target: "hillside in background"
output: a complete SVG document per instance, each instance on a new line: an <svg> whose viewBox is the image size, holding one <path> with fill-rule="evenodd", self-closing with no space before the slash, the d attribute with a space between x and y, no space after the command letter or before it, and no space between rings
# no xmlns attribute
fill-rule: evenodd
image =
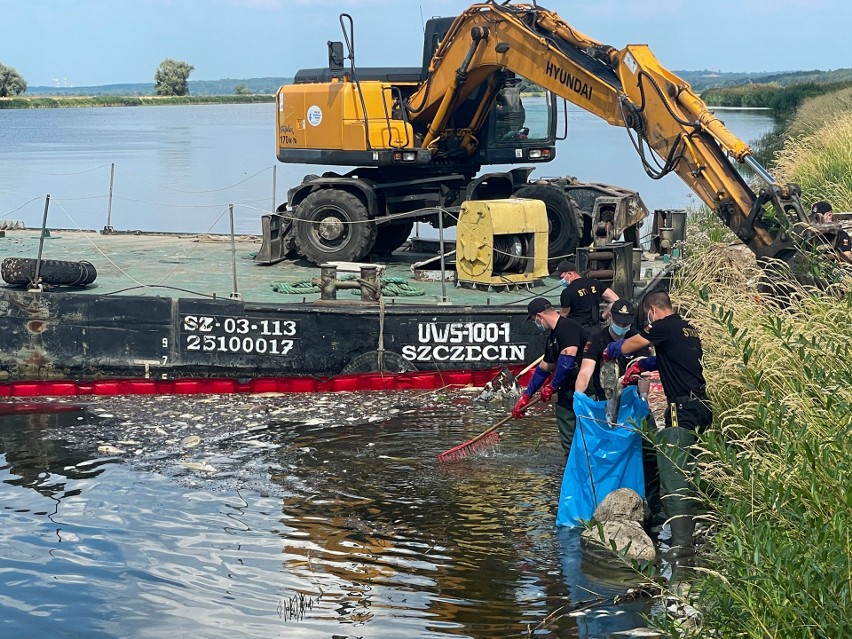
<svg viewBox="0 0 852 639"><path fill-rule="evenodd" d="M777 73L762 72L758 73L718 72L708 70L692 71L675 71L674 73L688 82L696 92L701 93L712 88L721 88L754 84L773 84L785 87L794 84L812 83L823 84L852 83L852 68L846 68L829 71L800 71ZM265 77L258 78L207 80L189 80L190 95L229 95L235 93L235 87L240 84L245 84L252 93L274 94L280 85L292 82L292 78L282 77ZM32 86L27 89L26 95L83 96L108 95L127 95L138 96L154 94L154 84L150 83L131 83L81 87L64 87Z"/></svg>

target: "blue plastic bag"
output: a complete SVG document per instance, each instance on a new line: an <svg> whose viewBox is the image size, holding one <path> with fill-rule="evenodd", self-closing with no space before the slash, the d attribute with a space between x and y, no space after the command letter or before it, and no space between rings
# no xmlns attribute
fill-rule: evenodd
<svg viewBox="0 0 852 639"><path fill-rule="evenodd" d="M631 488L644 498L644 477L642 459L642 438L639 432L642 420L651 413L647 402L640 397L635 386L627 386L621 396L616 424L608 424L606 416L606 401L596 401L580 392L575 392L573 405L577 420L577 424L563 478L556 520L556 526L580 526L584 520L590 520L595 509L611 491L624 487Z"/></svg>

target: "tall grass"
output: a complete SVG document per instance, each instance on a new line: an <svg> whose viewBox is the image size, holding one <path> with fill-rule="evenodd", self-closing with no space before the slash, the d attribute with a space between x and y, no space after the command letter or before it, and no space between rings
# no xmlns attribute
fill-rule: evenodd
<svg viewBox="0 0 852 639"><path fill-rule="evenodd" d="M697 580L692 591L705 623L695 636L774 638L782 639L852 637L852 448L852 350L849 345L852 298L844 292L852 285L850 278L827 292L787 283L783 295L758 295L755 285L766 277L750 259L731 259L731 247L710 250L685 262L675 282L673 297L702 335L706 375L716 416L714 428L703 438L699 472L715 533L708 543L710 570Z"/></svg>
<svg viewBox="0 0 852 639"><path fill-rule="evenodd" d="M845 113L835 115L831 122L816 129L813 133L801 135L789 140L775 157L776 178L799 184L808 202L821 199L832 202L834 209L840 211L852 211L852 110Z"/></svg>

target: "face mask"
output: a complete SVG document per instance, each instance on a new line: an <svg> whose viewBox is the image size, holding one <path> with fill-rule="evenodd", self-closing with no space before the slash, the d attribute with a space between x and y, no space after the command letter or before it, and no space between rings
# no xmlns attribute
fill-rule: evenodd
<svg viewBox="0 0 852 639"><path fill-rule="evenodd" d="M540 323L537 318L535 321L535 325L539 332L544 333L548 331L548 330L547 326L541 323Z"/></svg>
<svg viewBox="0 0 852 639"><path fill-rule="evenodd" d="M629 325L625 326L621 326L613 323L610 326L611 331L618 336L624 336L630 329Z"/></svg>
<svg viewBox="0 0 852 639"><path fill-rule="evenodd" d="M563 279L564 280L560 280L560 284L563 288L567 288L569 284L569 282Z"/></svg>
<svg viewBox="0 0 852 639"><path fill-rule="evenodd" d="M647 314L647 327L650 328L652 327L653 321L655 321L655 318L651 318L650 314Z"/></svg>

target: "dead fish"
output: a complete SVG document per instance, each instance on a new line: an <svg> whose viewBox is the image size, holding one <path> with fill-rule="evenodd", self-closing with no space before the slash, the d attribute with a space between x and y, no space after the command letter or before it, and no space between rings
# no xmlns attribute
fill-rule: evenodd
<svg viewBox="0 0 852 639"><path fill-rule="evenodd" d="M216 472L216 468L210 464L206 462L185 462L181 461L180 465L189 470L201 472L210 473Z"/></svg>
<svg viewBox="0 0 852 639"><path fill-rule="evenodd" d="M200 436L195 435L191 435L183 438L180 442L183 447L190 448L195 447L201 444L202 440Z"/></svg>
<svg viewBox="0 0 852 639"><path fill-rule="evenodd" d="M106 445L98 445L97 451L102 454L111 455L118 455L126 453L126 450L117 447L112 445L104 444Z"/></svg>

